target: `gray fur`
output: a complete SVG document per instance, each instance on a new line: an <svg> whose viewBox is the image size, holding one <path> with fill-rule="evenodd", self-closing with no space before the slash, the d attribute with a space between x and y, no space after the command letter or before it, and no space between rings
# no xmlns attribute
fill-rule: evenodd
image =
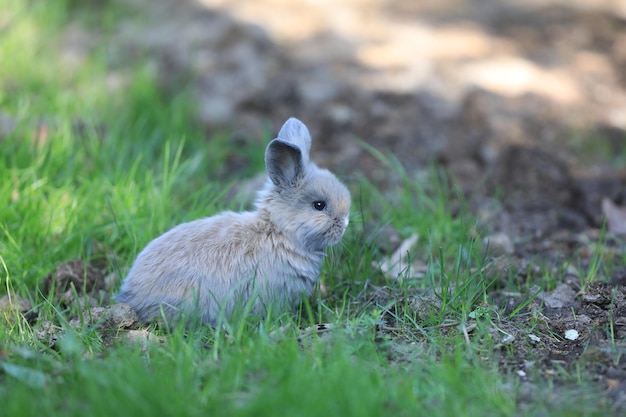
<svg viewBox="0 0 626 417"><path fill-rule="evenodd" d="M291 117L282 127L277 138L268 145L265 156L268 179L264 187L258 194L254 211L239 213L229 212L179 225L152 241L138 256L115 299L130 304L137 312L141 320L148 322L164 318L169 322L174 323L183 315L199 318L205 324L215 325L222 313L227 319L239 308L249 307L254 315L264 315L269 307L275 312L295 307L302 296L310 296L318 279L324 256L324 249L339 242L347 227L351 202L349 191L333 174L309 161L311 139L305 124ZM313 207L313 201L326 201L326 208L320 212Z"/></svg>

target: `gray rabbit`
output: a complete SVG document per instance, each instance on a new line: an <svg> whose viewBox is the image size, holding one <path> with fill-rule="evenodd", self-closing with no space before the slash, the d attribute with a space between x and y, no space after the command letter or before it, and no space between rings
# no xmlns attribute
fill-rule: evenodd
<svg viewBox="0 0 626 417"><path fill-rule="evenodd" d="M327 246L334 245L340 241L348 225L351 200L349 190L328 170L319 168L309 160L311 137L307 127L297 119L291 117L281 128L276 139L270 142L264 155L268 178L264 187L258 194L254 211L238 213L229 212L179 225L149 243L136 259L116 298L118 302L128 303L138 314L142 321L149 322L163 318L173 324L182 316L195 317L205 324L216 325L221 314L228 319L237 308L250 308L252 314L262 316L270 309L275 313L297 306L301 296L310 296L318 279Z"/></svg>

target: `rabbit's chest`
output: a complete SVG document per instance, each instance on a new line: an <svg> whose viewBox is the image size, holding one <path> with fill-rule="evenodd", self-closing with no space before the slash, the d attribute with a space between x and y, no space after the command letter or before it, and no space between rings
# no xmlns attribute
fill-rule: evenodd
<svg viewBox="0 0 626 417"><path fill-rule="evenodd" d="M269 285L292 290L296 293L304 292L309 294L318 280L321 267L323 263L323 253L315 254L302 254L294 251L289 253L270 253L265 259L263 267L258 270L263 275Z"/></svg>

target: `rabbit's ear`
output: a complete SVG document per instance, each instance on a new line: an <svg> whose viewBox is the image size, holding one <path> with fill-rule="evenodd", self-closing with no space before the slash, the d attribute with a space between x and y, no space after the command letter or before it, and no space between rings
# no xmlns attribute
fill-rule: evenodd
<svg viewBox="0 0 626 417"><path fill-rule="evenodd" d="M299 146L278 138L271 141L267 148L265 156L265 161L268 174L273 183L278 186L287 186L295 184L302 176L304 172L303 160L302 153Z"/></svg>
<svg viewBox="0 0 626 417"><path fill-rule="evenodd" d="M278 134L277 139L282 139L298 146L302 152L303 161L305 162L309 160L309 156L312 140L308 129L304 123L297 119L292 117L287 120L283 125Z"/></svg>

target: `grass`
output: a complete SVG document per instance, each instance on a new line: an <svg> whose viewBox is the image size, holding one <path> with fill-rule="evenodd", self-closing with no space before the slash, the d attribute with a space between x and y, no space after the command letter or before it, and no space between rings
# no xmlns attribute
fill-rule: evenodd
<svg viewBox="0 0 626 417"><path fill-rule="evenodd" d="M500 368L502 334L491 333L502 323L487 293L493 279L483 271L486 259L473 218L450 213L451 194L445 177L432 169L426 178L411 178L390 155L376 154L399 179L398 188L384 195L364 179L351 183L355 205L353 226L341 246L332 250L322 273L327 293L315 299L303 314L233 324L226 333L223 329L167 333L150 328L163 339L145 344L124 342L123 336L107 335L85 320L72 327L69 319L84 313L79 308L62 306L41 291L41 279L62 262L78 259L103 265L120 279L138 252L153 238L178 223L239 206L224 199L229 183L219 172L226 156L239 151L251 161L247 173L260 172L265 138L254 141L246 151L231 149L227 134L207 138L194 121L192 104L186 94L167 98L160 91L149 68L139 63L122 70L123 86L112 93L106 79L111 70L104 49L91 49L81 66L69 70L58 57L60 32L68 21L95 22L89 10L67 11L75 3L0 1L1 16L0 56L6 57L0 77L0 109L16 126L0 140L0 294L15 293L31 301L41 316L34 324L15 318L0 321L0 407L2 417L46 415L241 415L354 416L435 414L439 416L606 415L611 406L598 402L584 377L564 377L567 383L556 386L539 375L533 377L537 387L531 393L516 374ZM424 279L415 279L409 272L395 280L384 277L377 266L384 255L373 238L383 224L390 224L406 238L415 232L421 237L411 256L427 265ZM107 25L112 25L122 6L112 3ZM55 344L37 335L51 333L46 325L57 329ZM328 330L314 331L322 323Z"/></svg>

